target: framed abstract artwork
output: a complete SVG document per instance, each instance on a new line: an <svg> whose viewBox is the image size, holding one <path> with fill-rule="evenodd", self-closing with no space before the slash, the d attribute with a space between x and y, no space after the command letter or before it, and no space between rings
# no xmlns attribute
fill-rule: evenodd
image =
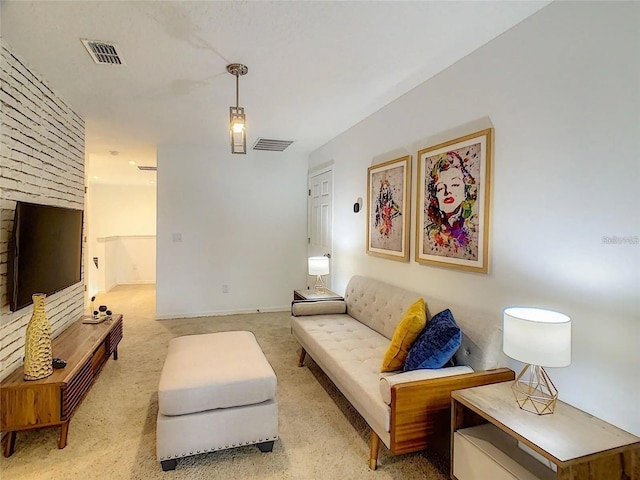
<svg viewBox="0 0 640 480"><path fill-rule="evenodd" d="M367 190L368 194L367 207L367 246L366 250L368 254L401 261L409 261L410 219L411 156L409 155L367 168L368 174Z"/></svg>
<svg viewBox="0 0 640 480"><path fill-rule="evenodd" d="M493 129L487 129L418 151L418 178L416 218L416 237L415 260L419 263L455 268L487 274L489 265L489 224Z"/></svg>

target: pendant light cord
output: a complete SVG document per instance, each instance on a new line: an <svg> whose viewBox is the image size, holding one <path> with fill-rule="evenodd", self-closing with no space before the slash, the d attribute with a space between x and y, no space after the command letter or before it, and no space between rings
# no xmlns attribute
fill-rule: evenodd
<svg viewBox="0 0 640 480"><path fill-rule="evenodd" d="M236 72L235 77L236 75L236 108L240 107L239 106L239 76Z"/></svg>

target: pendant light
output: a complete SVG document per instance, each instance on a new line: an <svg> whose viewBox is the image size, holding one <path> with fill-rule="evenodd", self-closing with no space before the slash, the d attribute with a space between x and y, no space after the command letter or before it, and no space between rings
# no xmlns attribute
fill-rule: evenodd
<svg viewBox="0 0 640 480"><path fill-rule="evenodd" d="M244 107L239 107L239 77L248 73L248 67L242 64L234 63L227 66L227 71L236 77L236 106L230 106L230 128L231 150L231 154L246 154L246 119L244 111Z"/></svg>

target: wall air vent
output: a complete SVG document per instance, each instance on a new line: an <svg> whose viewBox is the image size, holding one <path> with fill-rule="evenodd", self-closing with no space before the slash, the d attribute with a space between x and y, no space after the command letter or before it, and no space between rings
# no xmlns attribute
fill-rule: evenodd
<svg viewBox="0 0 640 480"><path fill-rule="evenodd" d="M157 167L155 166L138 166L138 169L142 171L157 171Z"/></svg>
<svg viewBox="0 0 640 480"><path fill-rule="evenodd" d="M294 142L292 141L279 140L259 138L258 139L252 148L253 150L274 151L282 151L286 149L290 145Z"/></svg>
<svg viewBox="0 0 640 480"><path fill-rule="evenodd" d="M126 64L117 49L117 45L111 42L106 42L82 39L81 40L94 62L101 65L126 65Z"/></svg>

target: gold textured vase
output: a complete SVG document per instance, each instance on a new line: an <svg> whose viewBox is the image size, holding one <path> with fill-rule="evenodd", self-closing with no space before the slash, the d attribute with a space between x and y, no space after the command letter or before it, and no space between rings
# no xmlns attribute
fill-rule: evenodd
<svg viewBox="0 0 640 480"><path fill-rule="evenodd" d="M37 380L47 377L53 373L52 356L51 327L45 313L45 300L46 294L32 294L33 304L33 313L26 330L25 345L24 376L24 380Z"/></svg>

